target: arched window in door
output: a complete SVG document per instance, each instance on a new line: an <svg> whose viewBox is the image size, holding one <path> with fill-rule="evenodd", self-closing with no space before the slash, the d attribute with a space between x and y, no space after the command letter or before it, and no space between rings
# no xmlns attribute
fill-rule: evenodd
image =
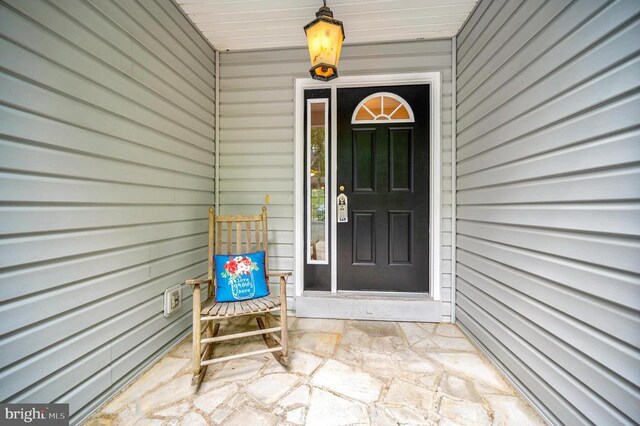
<svg viewBox="0 0 640 426"><path fill-rule="evenodd" d="M414 115L412 110L408 103L401 97L395 94L387 92L379 92L366 97L362 100L355 109L352 118L352 124L380 123L383 122L399 122L401 123L414 122Z"/></svg>

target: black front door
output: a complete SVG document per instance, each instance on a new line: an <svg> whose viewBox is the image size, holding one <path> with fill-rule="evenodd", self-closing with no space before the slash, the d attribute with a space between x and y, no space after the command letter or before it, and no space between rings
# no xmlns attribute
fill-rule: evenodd
<svg viewBox="0 0 640 426"><path fill-rule="evenodd" d="M337 223L337 290L401 292L429 292L429 85L423 85L367 88L350 88L338 89L337 96L338 119L337 124L338 192L348 196L348 223ZM405 100L413 111L413 122L395 122L380 116L374 121L377 106L373 100L369 109L364 109L360 117L371 118L370 123L352 124L353 112L364 98L378 93L390 93ZM389 105L398 101L390 99L385 102Z"/></svg>

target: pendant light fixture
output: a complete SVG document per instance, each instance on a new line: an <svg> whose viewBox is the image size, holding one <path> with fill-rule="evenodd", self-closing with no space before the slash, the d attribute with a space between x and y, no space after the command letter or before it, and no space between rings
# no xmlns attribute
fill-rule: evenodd
<svg viewBox="0 0 640 426"><path fill-rule="evenodd" d="M304 28L308 43L308 47L312 66L310 72L312 78L324 81L328 81L338 77L338 72L337 68L342 45L345 36L342 22L333 18L333 12L326 5L326 0L323 0L323 5L316 13L316 19L309 23Z"/></svg>

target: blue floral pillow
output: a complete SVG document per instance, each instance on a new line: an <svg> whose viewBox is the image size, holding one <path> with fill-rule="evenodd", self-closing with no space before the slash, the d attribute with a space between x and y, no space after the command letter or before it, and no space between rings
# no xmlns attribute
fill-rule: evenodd
<svg viewBox="0 0 640 426"><path fill-rule="evenodd" d="M216 278L216 302L233 302L252 299L267 296L269 293L265 272L265 251L260 251L255 253L232 255L214 255Z"/></svg>

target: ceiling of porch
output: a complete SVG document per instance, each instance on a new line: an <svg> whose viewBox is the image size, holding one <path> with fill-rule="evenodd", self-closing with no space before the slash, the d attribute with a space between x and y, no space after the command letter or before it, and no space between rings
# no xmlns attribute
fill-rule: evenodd
<svg viewBox="0 0 640 426"><path fill-rule="evenodd" d="M218 50L228 51L307 46L303 27L315 17L315 13L322 4L322 0L176 0L186 14L205 36ZM452 37L456 34L476 4L476 0L329 0L327 4L334 13L334 17L343 21L345 30L345 44L416 40Z"/></svg>

